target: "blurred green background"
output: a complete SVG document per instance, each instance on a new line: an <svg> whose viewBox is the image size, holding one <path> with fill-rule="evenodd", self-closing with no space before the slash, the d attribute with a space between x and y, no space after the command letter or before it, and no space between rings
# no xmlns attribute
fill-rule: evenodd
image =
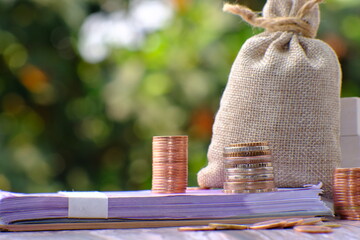
<svg viewBox="0 0 360 240"><path fill-rule="evenodd" d="M196 186L196 174L206 163L206 154L211 135L211 127L233 61L243 42L250 37L262 31L249 26L238 17L222 12L222 2L213 0L46 0L0 0L0 190L31 192L43 192L65 190L98 190L102 191L151 189L151 155L152 135L189 135L189 186ZM356 0L328 0L321 5L322 19L318 37L332 46L340 59L344 74L342 96L360 96L360 2ZM260 11L266 0L238 1Z"/></svg>

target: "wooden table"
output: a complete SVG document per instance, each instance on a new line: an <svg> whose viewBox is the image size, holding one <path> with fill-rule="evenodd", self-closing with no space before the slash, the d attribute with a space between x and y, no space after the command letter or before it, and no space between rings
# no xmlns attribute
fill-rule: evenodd
<svg viewBox="0 0 360 240"><path fill-rule="evenodd" d="M335 228L333 233L327 234L312 234L295 232L293 229L253 230L242 230L202 231L180 232L175 227L167 228L154 228L132 229L120 229L98 230L83 230L61 231L25 232L0 232L0 240L65 240L148 240L183 240L187 239L194 240L235 240L233 239L250 240L259 239L268 240L272 239L276 240L280 239L293 240L321 239L358 240L360 239L360 221L335 221L343 226L339 228Z"/></svg>

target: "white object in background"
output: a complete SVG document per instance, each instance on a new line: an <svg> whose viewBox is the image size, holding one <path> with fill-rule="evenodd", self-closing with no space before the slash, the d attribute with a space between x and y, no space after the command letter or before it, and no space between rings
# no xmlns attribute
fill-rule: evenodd
<svg viewBox="0 0 360 240"><path fill-rule="evenodd" d="M344 168L360 167L360 136L341 136L340 140L341 146L341 159L342 159L341 163L341 167Z"/></svg>
<svg viewBox="0 0 360 240"><path fill-rule="evenodd" d="M340 130L341 136L360 136L360 98L356 97L352 97L348 98L341 98L341 125ZM359 145L356 146L359 148Z"/></svg>

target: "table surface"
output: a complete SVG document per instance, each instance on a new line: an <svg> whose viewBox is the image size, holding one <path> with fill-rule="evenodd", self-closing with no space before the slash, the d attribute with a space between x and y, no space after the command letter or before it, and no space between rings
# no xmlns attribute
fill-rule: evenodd
<svg viewBox="0 0 360 240"><path fill-rule="evenodd" d="M232 240L236 239L249 240L259 239L268 240L272 239L276 240L283 239L289 239L294 240L299 239L303 240L312 239L343 239L345 240L360 239L360 221L350 221L339 220L334 221L343 225L339 228L334 228L334 232L329 234L313 234L297 232L291 229L254 230L236 230L198 231L180 232L176 227L164 228L123 229L93 230L50 231L36 232L0 232L0 240L6 239L17 240L84 240L82 239L91 240L148 240L183 240L187 239L206 240Z"/></svg>

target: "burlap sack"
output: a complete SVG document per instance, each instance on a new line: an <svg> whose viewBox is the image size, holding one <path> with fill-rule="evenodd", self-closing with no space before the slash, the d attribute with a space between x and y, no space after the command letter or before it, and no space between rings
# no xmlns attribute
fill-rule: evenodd
<svg viewBox="0 0 360 240"><path fill-rule="evenodd" d="M339 62L335 54L331 48L323 42L314 38L317 32L319 21L319 11L318 4L322 0L268 0L263 10L263 17L259 17L248 8L237 5L225 5L224 9L240 16L254 26L265 28L265 32L248 39L241 49L232 67L228 82L220 103L213 127L213 134L208 153L208 165L198 173L198 185L205 188L222 187L224 181L223 148L232 143L262 141L268 141L273 151L273 157L275 180L278 187L301 187L305 184L316 184L322 181L327 196L331 198L331 190L333 170L340 164L340 153L339 134L341 73Z"/></svg>

